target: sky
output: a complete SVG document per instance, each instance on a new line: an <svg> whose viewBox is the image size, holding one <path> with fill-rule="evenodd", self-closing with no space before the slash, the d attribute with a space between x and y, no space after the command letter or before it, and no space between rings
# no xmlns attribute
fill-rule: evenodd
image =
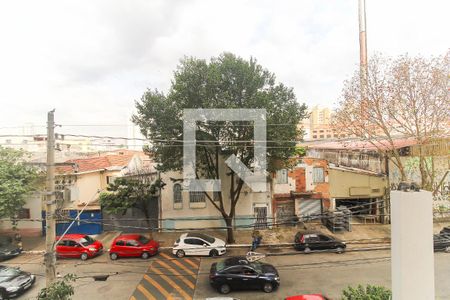
<svg viewBox="0 0 450 300"><path fill-rule="evenodd" d="M67 133L125 135L134 104L147 88L168 91L173 71L185 55L208 59L227 51L245 58L255 57L262 66L275 73L278 81L293 88L299 102L312 106L316 105L333 107L339 98L343 83L359 67L358 0L309 0L275 1L201 0L69 1L18 1L0 1L0 134L8 132L13 127L31 124L37 126L34 133L45 133L46 113L55 108L55 121L63 126L58 131ZM405 54L430 56L444 54L450 47L448 32L450 1L444 0L410 1L366 0L368 51L369 57L376 52L389 56Z"/></svg>

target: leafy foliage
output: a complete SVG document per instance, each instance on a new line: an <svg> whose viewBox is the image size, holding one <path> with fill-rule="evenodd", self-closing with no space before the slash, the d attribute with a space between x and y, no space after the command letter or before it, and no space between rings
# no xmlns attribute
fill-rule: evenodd
<svg viewBox="0 0 450 300"><path fill-rule="evenodd" d="M73 274L67 274L60 280L56 281L51 285L47 288L43 288L39 293L37 299L40 300L70 300L72 295L74 295L74 289L70 282L75 282L77 277Z"/></svg>
<svg viewBox="0 0 450 300"><path fill-rule="evenodd" d="M142 175L134 177L119 177L114 180L114 182L109 184L107 188L107 192L101 193L99 198L102 206L108 213L116 214L125 213L128 208L137 208L143 211L148 220L148 207L149 201L153 201L152 196L156 193L158 188L161 186L162 182L159 180L152 182L145 181Z"/></svg>
<svg viewBox="0 0 450 300"><path fill-rule="evenodd" d="M362 285L358 285L358 287L354 288L349 286L343 292L342 300L392 300L392 292L384 287L380 286L376 286L368 285L364 288Z"/></svg>
<svg viewBox="0 0 450 300"><path fill-rule="evenodd" d="M0 218L8 217L13 218L17 215L18 211L22 208L26 201L27 196L38 188L39 176L36 169L26 164L24 160L25 152L8 148L0 147Z"/></svg>
<svg viewBox="0 0 450 300"><path fill-rule="evenodd" d="M292 89L275 82L275 75L262 67L252 58L248 61L229 53L225 53L208 61L194 58L185 58L174 73L171 87L167 95L157 90L147 90L139 102L136 102L137 114L133 116L133 122L139 126L142 133L152 142L148 150L159 164L158 168L162 171L181 171L183 163L183 109L245 109L265 109L267 116L267 150L268 166L271 170L281 167L280 162L286 162L295 152L296 140L301 139L304 133L296 126L306 116L306 106L299 104ZM253 123L242 121L205 121L196 123L196 170L198 178L220 179L220 159L233 154L250 169L253 162L253 142L254 136ZM215 202L206 194L211 203L223 216L228 226L234 216L234 209L239 197L243 183L242 179L236 182L233 172L227 172L231 184L229 196L222 197L223 191L219 193L220 202ZM224 198L231 199L230 212L225 211L223 203Z"/></svg>

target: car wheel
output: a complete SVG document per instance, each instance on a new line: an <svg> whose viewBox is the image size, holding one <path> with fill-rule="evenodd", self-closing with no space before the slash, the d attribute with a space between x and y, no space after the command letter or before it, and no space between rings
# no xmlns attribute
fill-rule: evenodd
<svg viewBox="0 0 450 300"><path fill-rule="evenodd" d="M84 261L88 259L88 254L86 253L82 253L80 257L82 261L83 260Z"/></svg>
<svg viewBox="0 0 450 300"><path fill-rule="evenodd" d="M215 257L219 255L218 251L215 249L214 249L210 251L209 256L211 257Z"/></svg>
<svg viewBox="0 0 450 300"><path fill-rule="evenodd" d="M228 294L231 290L230 286L227 284L222 284L219 289L219 292L223 294Z"/></svg>
<svg viewBox="0 0 450 300"><path fill-rule="evenodd" d="M116 253L111 253L110 256L111 260L117 260L118 258L118 254Z"/></svg>
<svg viewBox="0 0 450 300"><path fill-rule="evenodd" d="M273 290L273 285L271 283L267 282L268 283L265 283L263 287L263 291L267 293L271 293Z"/></svg>
<svg viewBox="0 0 450 300"><path fill-rule="evenodd" d="M341 247L337 247L336 249L336 253L340 254L344 252L344 249Z"/></svg>
<svg viewBox="0 0 450 300"><path fill-rule="evenodd" d="M311 252L311 249L308 247L307 246L304 250L304 253L307 254Z"/></svg>
<svg viewBox="0 0 450 300"><path fill-rule="evenodd" d="M176 256L179 258L183 258L185 256L185 252L183 250L179 250L176 252Z"/></svg>
<svg viewBox="0 0 450 300"><path fill-rule="evenodd" d="M144 252L141 254L141 258L144 259L148 259L149 257L149 253L148 252Z"/></svg>
<svg viewBox="0 0 450 300"><path fill-rule="evenodd" d="M444 251L447 253L450 253L450 246L447 246Z"/></svg>

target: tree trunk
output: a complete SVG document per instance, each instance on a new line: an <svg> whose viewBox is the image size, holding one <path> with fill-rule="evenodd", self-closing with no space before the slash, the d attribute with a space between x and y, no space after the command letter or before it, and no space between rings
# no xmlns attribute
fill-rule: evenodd
<svg viewBox="0 0 450 300"><path fill-rule="evenodd" d="M227 242L228 244L232 244L235 243L234 236L233 223L232 225L233 218L229 216L225 218L224 219L226 224L227 230Z"/></svg>
<svg viewBox="0 0 450 300"><path fill-rule="evenodd" d="M150 217L148 212L148 208L149 207L145 206L144 207L142 210L144 213L148 230L149 239L153 239L153 228L151 226Z"/></svg>

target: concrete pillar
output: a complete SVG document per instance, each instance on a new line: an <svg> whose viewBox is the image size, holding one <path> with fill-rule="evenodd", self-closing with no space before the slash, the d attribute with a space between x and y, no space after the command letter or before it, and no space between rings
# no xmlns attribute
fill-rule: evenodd
<svg viewBox="0 0 450 300"><path fill-rule="evenodd" d="M391 262L393 300L430 299L435 299L434 284L434 262L433 239L433 232L432 193L427 191L413 192L391 191Z"/></svg>

